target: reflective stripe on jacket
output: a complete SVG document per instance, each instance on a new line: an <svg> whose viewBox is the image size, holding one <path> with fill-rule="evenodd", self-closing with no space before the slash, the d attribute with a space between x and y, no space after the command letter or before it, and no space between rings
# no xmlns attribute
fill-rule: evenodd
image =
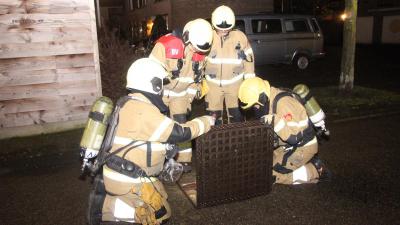
<svg viewBox="0 0 400 225"><path fill-rule="evenodd" d="M292 145L304 145L315 137L313 127L310 122L308 116L304 107L298 100L289 96L285 96L278 100L277 106L277 110L274 121L274 130L281 140L287 144ZM270 98L270 110L272 110L273 99L282 91L276 88L271 87Z"/></svg>
<svg viewBox="0 0 400 225"><path fill-rule="evenodd" d="M214 30L213 43L209 54L207 57L207 62L205 72L207 80L216 84L221 85L232 84L242 79L246 79L255 76L254 71L254 58L252 49L245 34L238 30L233 30L224 38L220 38ZM239 55L242 50L247 59L245 59Z"/></svg>
<svg viewBox="0 0 400 225"><path fill-rule="evenodd" d="M164 163L166 151L165 147L165 143L172 143L188 141L206 132L210 129L210 123L207 117L199 117L184 124L180 124L160 113L159 109L150 102L146 97L139 93L131 94L135 99L129 101L121 108L120 112L119 121L113 145L111 152L134 141L136 145L143 143L141 146L130 149L126 149L118 153L117 155L126 159L136 164L150 176L157 174L161 171Z"/></svg>

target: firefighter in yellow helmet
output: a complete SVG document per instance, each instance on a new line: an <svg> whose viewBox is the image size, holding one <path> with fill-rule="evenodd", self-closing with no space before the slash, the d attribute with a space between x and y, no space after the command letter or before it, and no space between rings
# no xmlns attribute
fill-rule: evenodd
<svg viewBox="0 0 400 225"><path fill-rule="evenodd" d="M188 22L183 29L182 39L170 34L164 36L159 39L153 49L149 57L154 59L163 64L170 74L167 79L168 84L165 85L163 95L163 101L169 108L170 117L181 123L186 122L190 111L193 100L202 96L201 91L201 84L204 73L205 54L210 50L213 35L210 23L203 19L196 19ZM181 150L176 159L180 162L185 162L185 170L190 170L190 167L186 165L191 162L192 152L191 143L185 143L179 146L183 149Z"/></svg>
<svg viewBox="0 0 400 225"><path fill-rule="evenodd" d="M318 150L318 144L313 125L310 121L305 108L295 97L280 89L270 86L268 81L255 77L244 81L240 86L238 94L243 109L254 108L256 117L266 124L272 126L277 137L277 143L273 156L273 174L276 178L276 183L287 184L316 183L322 178L328 178L330 173L322 162L317 156Z"/></svg>
<svg viewBox="0 0 400 225"><path fill-rule="evenodd" d="M187 141L197 137L209 131L215 120L210 116L201 116L185 123L179 123L171 119L164 114L168 109L162 101L163 79L168 75L164 67L153 59L143 58L134 62L130 67L127 74L127 88L129 92L129 99L121 108L119 112L119 121L110 153L103 167L103 173L106 195L104 199L96 202L103 202L99 220L106 221L120 221L132 223L151 224L159 224L168 219L171 213L165 190L157 175L164 173L163 169L165 158L171 159L175 152L171 144ZM96 224L95 213L92 209L92 224Z"/></svg>
<svg viewBox="0 0 400 225"><path fill-rule="evenodd" d="M238 89L242 81L248 78L255 76L254 71L254 60L253 51L245 34L239 30L233 29L235 25L235 15L231 8L223 5L218 7L213 11L211 20L214 30L214 36L210 52L207 57L207 62L205 71L205 75L209 89L205 99L208 113L218 118L216 124L222 124L222 118L223 106L224 100L227 110L229 122L240 122L244 120L239 109L238 102Z"/></svg>

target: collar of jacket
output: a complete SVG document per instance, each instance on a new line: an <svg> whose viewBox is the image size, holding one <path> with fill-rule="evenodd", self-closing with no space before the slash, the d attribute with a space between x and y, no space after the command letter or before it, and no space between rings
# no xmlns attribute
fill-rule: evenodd
<svg viewBox="0 0 400 225"><path fill-rule="evenodd" d="M129 93L133 94L135 93L139 93L146 97L151 103L157 107L162 114L167 115L168 113L168 108L164 103L162 100L162 95L158 95L150 93L135 89L128 89Z"/></svg>

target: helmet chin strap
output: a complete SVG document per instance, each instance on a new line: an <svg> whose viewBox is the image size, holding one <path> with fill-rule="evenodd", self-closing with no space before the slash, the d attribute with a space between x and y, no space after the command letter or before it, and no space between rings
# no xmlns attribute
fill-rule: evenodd
<svg viewBox="0 0 400 225"><path fill-rule="evenodd" d="M253 107L254 109L254 113L257 120L263 116L268 114L270 110L269 104L269 100L266 94L264 92L260 94L258 102L260 103L260 107L257 108Z"/></svg>

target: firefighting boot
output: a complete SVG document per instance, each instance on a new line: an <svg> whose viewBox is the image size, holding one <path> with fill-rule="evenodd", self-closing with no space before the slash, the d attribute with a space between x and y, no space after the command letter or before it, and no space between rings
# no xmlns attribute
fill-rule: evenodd
<svg viewBox="0 0 400 225"><path fill-rule="evenodd" d="M325 163L317 156L315 155L310 161L314 166L318 172L319 176L319 183L322 182L328 182L330 181L332 177L332 173L331 172L327 167Z"/></svg>
<svg viewBox="0 0 400 225"><path fill-rule="evenodd" d="M241 113L239 108L228 108L228 113L229 121L230 123L243 122L244 120L244 119Z"/></svg>

